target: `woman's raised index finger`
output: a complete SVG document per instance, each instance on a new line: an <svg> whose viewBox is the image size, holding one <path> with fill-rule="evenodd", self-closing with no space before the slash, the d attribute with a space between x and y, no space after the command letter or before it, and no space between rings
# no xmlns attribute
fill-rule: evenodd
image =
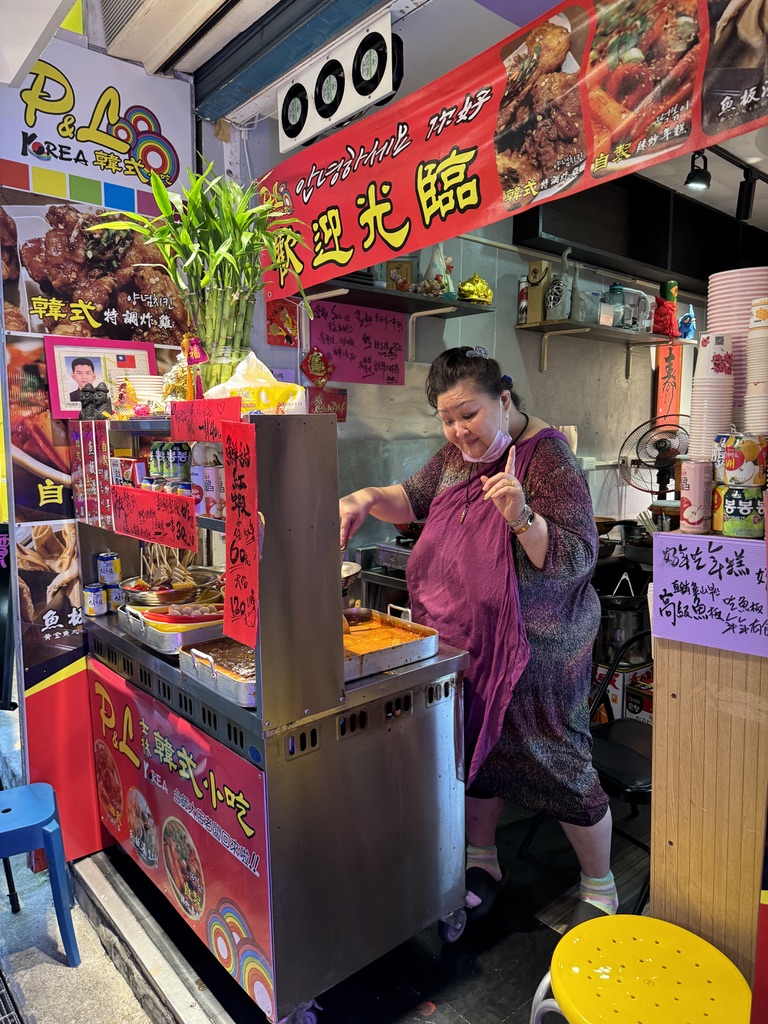
<svg viewBox="0 0 768 1024"><path fill-rule="evenodd" d="M513 445L510 449L505 469L506 473L514 477L515 476L516 454L515 446Z"/></svg>

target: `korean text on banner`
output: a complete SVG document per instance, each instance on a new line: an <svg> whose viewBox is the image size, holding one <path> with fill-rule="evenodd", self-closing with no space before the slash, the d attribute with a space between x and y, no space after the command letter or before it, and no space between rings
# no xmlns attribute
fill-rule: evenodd
<svg viewBox="0 0 768 1024"><path fill-rule="evenodd" d="M278 271L270 276L266 297L273 300L295 289L289 268L300 274L306 288L500 221L523 210L755 130L768 123L768 96L763 65L766 42L760 23L749 13L761 6L747 2L739 12L700 0L588 0L559 4L530 25L437 80L285 160L266 177L262 193L283 202L305 244L286 242Z"/></svg>
<svg viewBox="0 0 768 1024"><path fill-rule="evenodd" d="M194 498L182 495L158 493L129 487L112 486L112 495L114 527L115 532L146 541L194 551L198 551L198 537Z"/></svg>
<svg viewBox="0 0 768 1024"><path fill-rule="evenodd" d="M716 536L687 536L680 533L660 533L654 535L654 597L653 630L655 637L764 657L768 656L768 595L766 591L765 545L762 541Z"/></svg>
<svg viewBox="0 0 768 1024"><path fill-rule="evenodd" d="M258 629L258 593L259 527L255 425L251 423L225 421L223 445L225 481L227 505L225 534L226 546L226 581L224 631L226 635L250 647L256 646Z"/></svg>
<svg viewBox="0 0 768 1024"><path fill-rule="evenodd" d="M186 402L171 402L171 436L174 441L194 441L222 442L223 438L222 420L239 420L241 415L241 396L235 396L222 399L204 399Z"/></svg>

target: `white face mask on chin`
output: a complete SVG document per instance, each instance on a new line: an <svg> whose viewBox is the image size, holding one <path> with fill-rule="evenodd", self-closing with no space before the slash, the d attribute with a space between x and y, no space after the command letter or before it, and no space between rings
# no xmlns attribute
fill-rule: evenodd
<svg viewBox="0 0 768 1024"><path fill-rule="evenodd" d="M466 454L462 449L462 458L466 461L472 463L483 463L496 461L504 452L512 439L509 433L501 428L504 416L503 403L500 396L500 426L494 439L481 457L476 457Z"/></svg>

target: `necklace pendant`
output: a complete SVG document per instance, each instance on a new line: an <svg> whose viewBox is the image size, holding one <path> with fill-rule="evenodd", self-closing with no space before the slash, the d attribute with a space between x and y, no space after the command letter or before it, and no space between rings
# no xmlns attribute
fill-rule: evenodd
<svg viewBox="0 0 768 1024"><path fill-rule="evenodd" d="M460 525L464 523L468 510L468 506L465 506L462 511L460 515Z"/></svg>

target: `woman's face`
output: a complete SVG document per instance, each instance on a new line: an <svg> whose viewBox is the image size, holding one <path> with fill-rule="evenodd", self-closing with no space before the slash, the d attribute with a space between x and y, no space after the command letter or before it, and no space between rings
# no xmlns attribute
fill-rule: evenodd
<svg viewBox="0 0 768 1024"><path fill-rule="evenodd" d="M510 393L505 390L500 398L477 390L472 383L458 385L439 395L437 401L437 415L441 422L446 439L466 454L475 458L481 457L494 440L499 429L506 430L508 426L510 399Z"/></svg>

